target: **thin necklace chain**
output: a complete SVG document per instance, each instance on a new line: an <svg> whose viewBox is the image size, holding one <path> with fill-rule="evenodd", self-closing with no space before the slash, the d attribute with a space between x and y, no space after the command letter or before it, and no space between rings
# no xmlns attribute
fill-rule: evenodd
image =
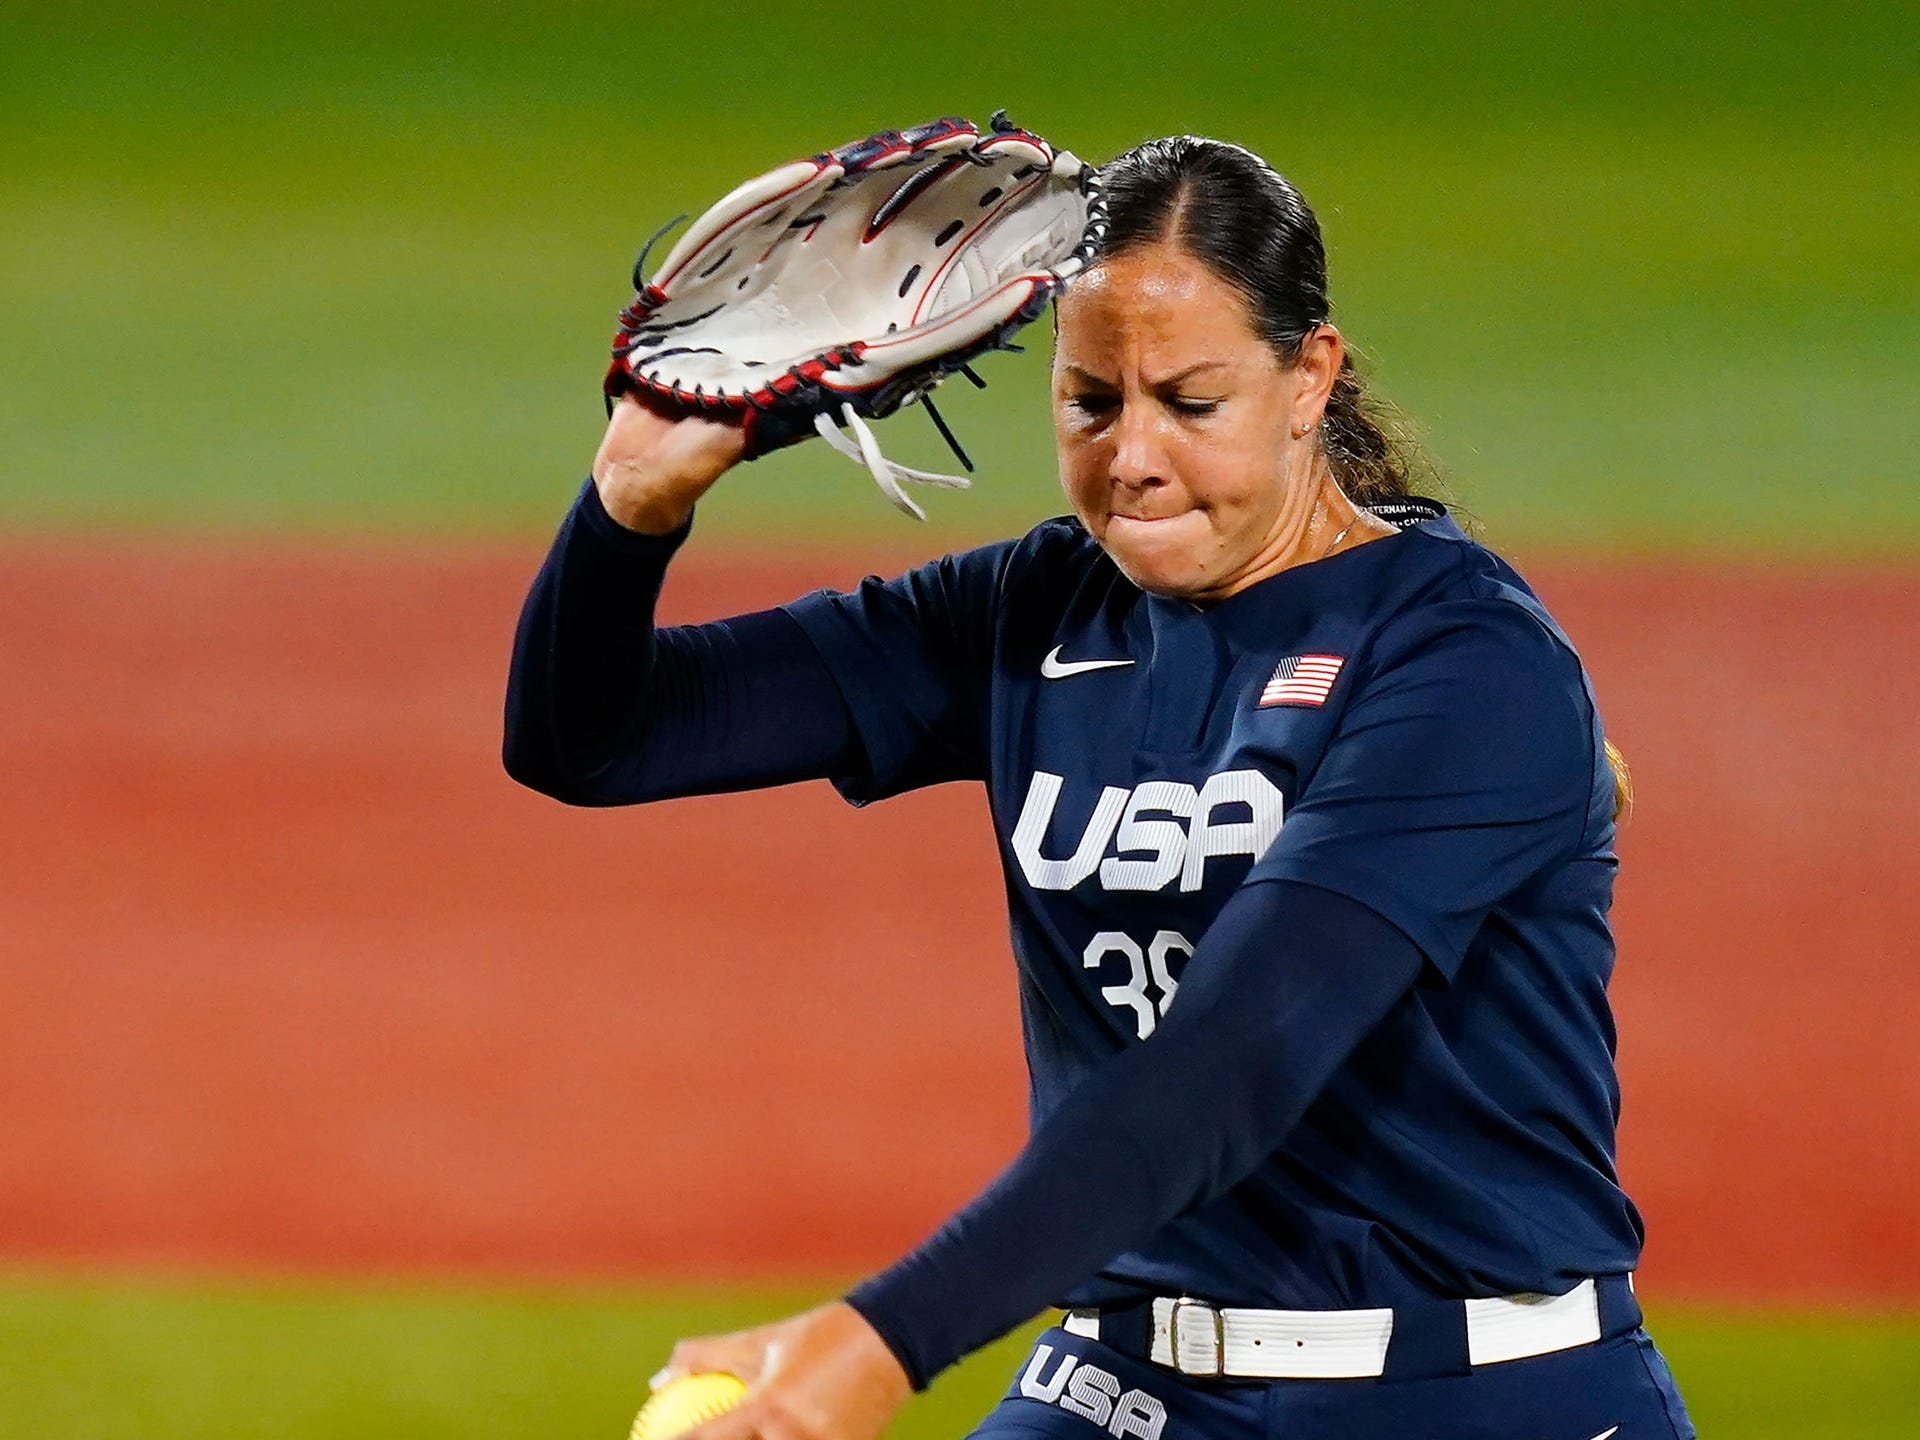
<svg viewBox="0 0 1920 1440"><path fill-rule="evenodd" d="M1340 545L1358 521L1362 512L1357 507L1354 516L1342 530L1337 534L1324 552L1323 556L1332 554Z"/></svg>

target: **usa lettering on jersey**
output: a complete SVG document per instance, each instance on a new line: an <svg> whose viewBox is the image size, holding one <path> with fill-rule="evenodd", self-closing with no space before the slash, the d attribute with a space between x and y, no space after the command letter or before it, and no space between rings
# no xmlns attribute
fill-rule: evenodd
<svg viewBox="0 0 1920 1440"><path fill-rule="evenodd" d="M1064 777L1043 770L1033 773L1011 845L1028 884L1037 890L1068 891L1097 874L1102 888L1114 891L1157 891L1178 880L1181 892L1194 892L1203 886L1207 861L1215 856L1244 855L1257 859L1269 847L1283 825L1284 793L1258 770L1242 769L1213 774L1198 788L1180 781L1153 780L1131 788L1105 786L1070 857L1048 858L1041 849L1053 819Z"/></svg>
<svg viewBox="0 0 1920 1440"><path fill-rule="evenodd" d="M1119 1379L1107 1370L1070 1353L1062 1354L1050 1377L1045 1373L1054 1353L1052 1345L1041 1344L1036 1347L1019 1384L1021 1396L1058 1407L1102 1427L1117 1440L1130 1436L1143 1440L1160 1440L1167 1418L1167 1409L1161 1400L1137 1388L1123 1388Z"/></svg>

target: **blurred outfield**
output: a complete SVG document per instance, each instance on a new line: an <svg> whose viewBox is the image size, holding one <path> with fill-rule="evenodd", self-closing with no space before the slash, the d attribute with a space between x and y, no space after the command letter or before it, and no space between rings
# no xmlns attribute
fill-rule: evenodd
<svg viewBox="0 0 1920 1440"><path fill-rule="evenodd" d="M1912 553L1920 539L1920 87L1912 82L1920 28L1913 6L1204 5L1172 25L1163 7L942 10L580 3L92 4L13 0L0 24L0 526L280 527L300 532L542 530L562 506L596 439L601 350L638 240L753 171L883 126L997 106L1093 159L1153 134L1194 128L1261 148L1303 186L1328 229L1338 318L1376 361L1382 387L1424 423L1453 486L1499 540L1567 548ZM976 497L937 499L933 546L994 534L1055 510L1039 355L993 357L994 390L949 405L983 472ZM705 533L901 531L853 468L811 446L749 470L708 506ZM944 453L922 416L887 427L904 459Z"/></svg>
<svg viewBox="0 0 1920 1440"><path fill-rule="evenodd" d="M1920 553L1920 26L1912 6L1417 5L1208 3L1172 23L1165 7L932 10L568 3L72 4L8 0L0 35L0 534L142 530L328 539L374 533L426 546L477 534L541 536L564 507L598 435L601 350L637 243L662 220L703 206L743 174L886 125L997 107L1095 160L1159 132L1202 130L1260 148L1304 188L1328 231L1338 321L1373 359L1380 387L1422 423L1451 488L1503 547L1654 553L1749 552L1905 560ZM67 1280L22 1273L0 1280L0 1435L615 1436L673 1335L758 1318L810 1297L788 1292L695 1302L685 1292L538 1293ZM1033 354L992 358L987 394L956 389L946 409L982 469L974 496L933 498L934 524L909 530L852 467L805 446L735 476L703 510L702 536L875 540L940 549L1005 531L1056 509L1038 330ZM1671 1312L1655 1325L1708 1436L1911 1435L1920 1321ZM949 1437L1000 1388L1016 1356L1005 1347L946 1381L899 1433ZM944 455L923 418L907 414L882 432L904 460Z"/></svg>
<svg viewBox="0 0 1920 1440"><path fill-rule="evenodd" d="M197 1440L406 1436L411 1440L619 1440L654 1368L677 1336L747 1326L816 1302L829 1291L786 1290L696 1297L685 1291L365 1290L223 1286L183 1292L160 1284L62 1284L17 1278L0 1281L0 1394L21 1383L8 1432L46 1440L90 1440L113 1435L191 1435ZM1806 1440L1810 1437L1901 1440L1913 1434L1913 1404L1920 1391L1920 1320L1806 1315L1767 1319L1697 1310L1657 1311L1649 1325L1685 1386L1694 1418L1706 1440ZM1028 1331L977 1354L910 1405L893 1433L901 1440L956 1440L999 1397L1024 1357Z"/></svg>

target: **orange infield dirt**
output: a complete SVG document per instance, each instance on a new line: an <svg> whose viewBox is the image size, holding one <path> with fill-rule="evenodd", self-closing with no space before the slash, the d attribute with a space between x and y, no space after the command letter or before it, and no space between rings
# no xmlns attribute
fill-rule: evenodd
<svg viewBox="0 0 1920 1440"><path fill-rule="evenodd" d="M570 811L513 787L497 765L499 693L518 598L540 545L505 554L14 546L0 552L0 1258L137 1264L754 1277L867 1267L910 1243L996 1169L1020 1141L1024 1089L997 874L978 792L951 786L854 813L822 786L616 812ZM1613 732L1634 763L1642 801L1623 841L1618 998L1626 1104L1622 1165L1652 1227L1644 1280L1661 1294L1737 1299L1920 1299L1920 1075L1911 1040L1920 872L1920 578L1539 565L1536 582L1589 658ZM858 572L828 559L703 561L696 548L668 586L668 616L692 619L773 602Z"/></svg>

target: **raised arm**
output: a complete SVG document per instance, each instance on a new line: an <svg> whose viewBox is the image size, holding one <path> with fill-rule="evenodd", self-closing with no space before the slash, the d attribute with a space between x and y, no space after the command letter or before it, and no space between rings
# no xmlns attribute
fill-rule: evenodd
<svg viewBox="0 0 1920 1440"><path fill-rule="evenodd" d="M516 636L506 698L503 758L508 772L523 784L574 805L609 805L783 783L858 769L861 751L840 691L800 624L778 609L697 626L655 629L654 608L668 563L688 533L694 503L741 457L742 441L737 427L698 419L668 420L627 396L616 405L587 485L563 524L525 602Z"/></svg>

